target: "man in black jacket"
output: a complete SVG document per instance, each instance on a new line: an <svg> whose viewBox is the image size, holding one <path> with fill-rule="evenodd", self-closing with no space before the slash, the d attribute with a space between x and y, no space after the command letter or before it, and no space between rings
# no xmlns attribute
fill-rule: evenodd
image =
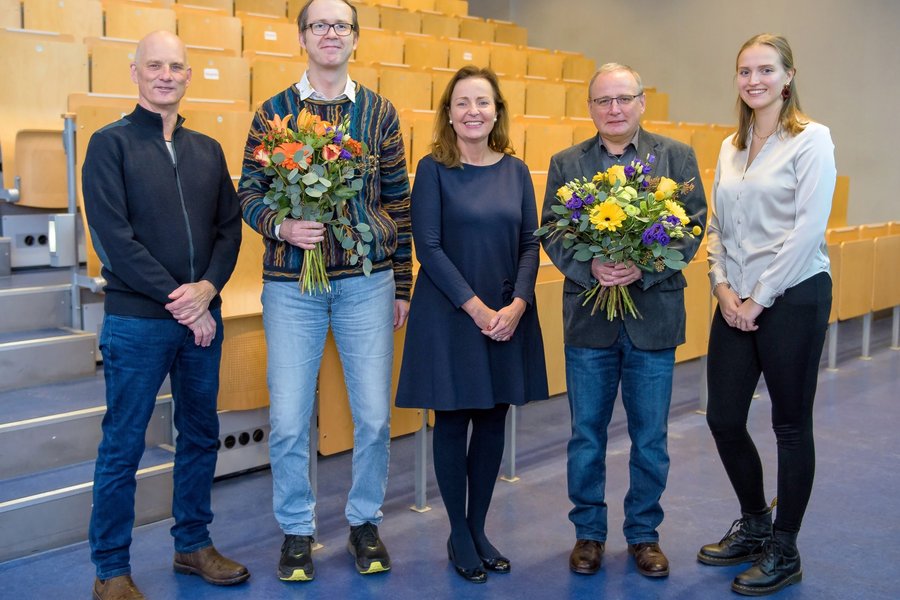
<svg viewBox="0 0 900 600"><path fill-rule="evenodd" d="M97 576L92 593L97 600L143 597L130 577L129 549L134 518L135 476L144 448L145 433L159 390L167 374L171 379L177 437L174 470L173 528L176 572L196 574L212 584L229 585L245 581L250 575L245 567L220 555L212 545L207 527L212 520L210 496L217 455L218 421L216 410L222 337L219 293L235 267L241 236L239 205L219 143L184 127L177 110L191 77L183 43L173 34L161 31L147 35L138 45L130 72L138 88L138 104L131 114L99 130L91 137L82 173L84 201L90 232L107 280L101 346L106 384L107 408L94 476L93 505L89 537Z"/></svg>

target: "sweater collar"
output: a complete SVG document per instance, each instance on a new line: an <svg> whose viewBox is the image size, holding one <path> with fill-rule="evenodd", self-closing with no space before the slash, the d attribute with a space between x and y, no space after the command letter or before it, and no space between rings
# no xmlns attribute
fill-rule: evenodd
<svg viewBox="0 0 900 600"><path fill-rule="evenodd" d="M136 104L133 112L127 117L134 123L140 126L151 128L162 132L163 126L162 116L158 113L148 110L139 104ZM178 114L174 131L177 131L185 121L184 117Z"/></svg>

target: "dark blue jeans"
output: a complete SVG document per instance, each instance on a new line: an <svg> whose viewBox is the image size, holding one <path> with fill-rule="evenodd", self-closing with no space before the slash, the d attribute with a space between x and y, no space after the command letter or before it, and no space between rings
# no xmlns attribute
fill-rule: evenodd
<svg viewBox="0 0 900 600"><path fill-rule="evenodd" d="M660 500L666 485L669 466L667 447L667 422L671 397L674 360L674 348L656 351L642 351L633 345L623 326L615 343L608 348L589 348L566 346L566 376L572 420L572 436L568 445L568 485L570 501L575 505L568 515L575 527L577 539L607 540L607 504L605 500L607 431L620 383L631 443L630 462L630 486L624 502L625 518L623 532L629 544L658 541L657 528L664 518Z"/></svg>
<svg viewBox="0 0 900 600"><path fill-rule="evenodd" d="M166 376L170 374L174 404L174 424L178 431L175 456L173 512L175 523L171 530L177 552L192 552L211 544L208 527L213 517L210 505L211 487L216 464L219 427L216 410L222 338L222 322L218 309L212 313L217 323L215 342L206 348L195 345L192 331L173 320L153 319L107 315L104 320L101 341L106 387L107 411L102 423L103 437L99 447L94 477L93 502L89 539L98 578L105 579L130 573L130 544L135 515L134 507L136 483L135 474L145 447L145 433L155 405L157 394Z"/></svg>

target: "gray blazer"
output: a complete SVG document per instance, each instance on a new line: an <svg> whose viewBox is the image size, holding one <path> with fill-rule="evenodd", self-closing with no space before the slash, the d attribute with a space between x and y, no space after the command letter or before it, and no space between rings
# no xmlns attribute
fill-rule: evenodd
<svg viewBox="0 0 900 600"><path fill-rule="evenodd" d="M642 279L630 285L629 290L636 307L644 319L624 318L625 328L633 344L641 350L657 350L675 347L685 341L685 314L683 289L688 285L682 272L667 268L661 273L643 273ZM541 238L545 251L565 277L563 293L564 340L567 346L598 348L607 347L615 342L621 328L622 316L610 322L601 312L591 317L592 302L583 307L584 298L580 294L597 284L590 271L590 262L574 261L572 250L564 250L560 238ZM653 176L666 176L680 183L693 179L695 187L691 193L681 198L692 224L698 224L705 230L707 206L694 151L689 145L641 130L638 137L637 155L642 162L649 153L656 157ZM571 180L585 176L589 178L601 168L599 136L594 137L553 155L550 164L542 214L542 224L552 223L558 217L551 211L557 189ZM686 262L690 261L700 244L700 237L673 241L671 247L680 249Z"/></svg>

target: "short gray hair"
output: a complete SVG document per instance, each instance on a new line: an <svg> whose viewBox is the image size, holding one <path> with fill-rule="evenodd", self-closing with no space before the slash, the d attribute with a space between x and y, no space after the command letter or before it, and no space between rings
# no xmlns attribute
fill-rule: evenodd
<svg viewBox="0 0 900 600"><path fill-rule="evenodd" d="M639 88L638 95L643 94L644 90L642 79L638 72L629 66L619 63L611 62L603 64L599 67L590 80L588 87L588 100L590 100L590 91L597 77L603 74L620 71L625 71L631 74L634 78Z"/></svg>

